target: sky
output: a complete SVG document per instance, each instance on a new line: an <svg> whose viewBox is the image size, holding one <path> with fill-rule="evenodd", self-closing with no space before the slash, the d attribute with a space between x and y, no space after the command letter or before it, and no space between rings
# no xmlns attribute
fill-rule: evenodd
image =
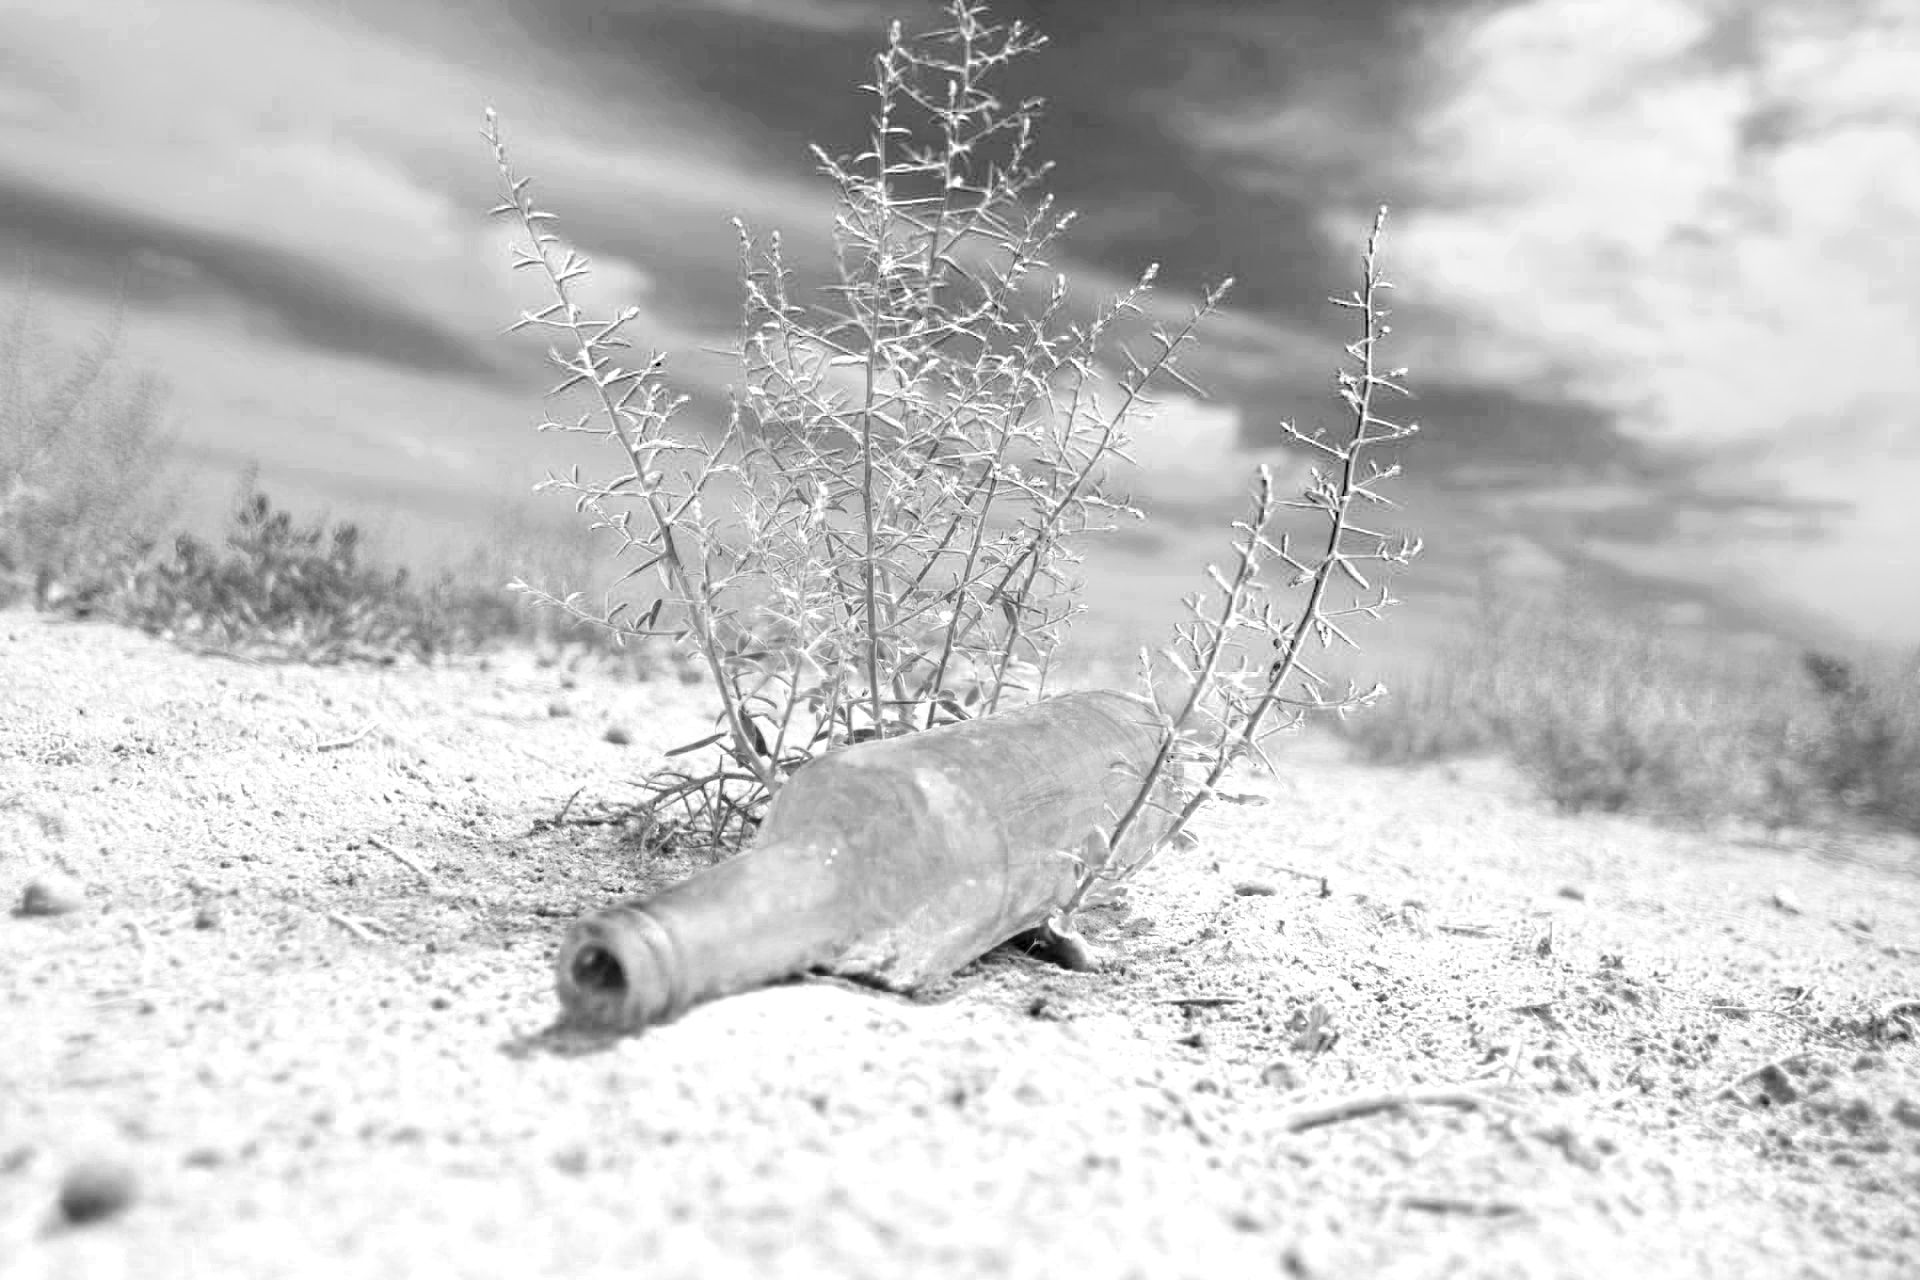
<svg viewBox="0 0 1920 1280"><path fill-rule="evenodd" d="M1237 284L1185 366L1208 399L1170 393L1142 434L1136 494L1166 532L1092 571L1090 592L1162 591L1225 551L1226 524L1259 461L1299 477L1278 424L1338 425L1330 382L1351 322L1324 299L1351 291L1374 208L1389 204L1385 260L1396 287L1388 363L1408 366L1420 436L1404 451L1398 522L1430 547L1398 592L1416 608L1443 611L1489 574L1504 585L1562 583L1675 627L1714 625L1913 647L1920 636L1920 8L1901 0L1008 0L990 13L1036 26L1050 42L1012 71L1007 94L1048 99L1037 142L1056 198L1080 216L1053 257L1083 311L1159 263L1158 313L1174 318L1224 275ZM540 344L502 332L537 295L512 273L482 112L495 107L514 162L594 267L593 299L639 307L635 339L666 352L695 422L718 422L737 371L721 356L740 320L734 216L762 235L776 229L803 270L825 264L834 203L807 144L844 154L863 144L868 100L857 91L891 18L922 25L938 14L918 0L0 0L0 285L76 345L121 306L126 358L166 377L180 462L220 486L254 460L270 493L383 522L416 542L476 537L561 458L540 421Z"/></svg>

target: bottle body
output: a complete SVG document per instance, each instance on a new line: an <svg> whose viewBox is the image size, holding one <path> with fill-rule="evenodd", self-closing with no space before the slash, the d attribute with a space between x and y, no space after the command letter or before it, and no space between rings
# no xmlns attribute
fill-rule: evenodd
<svg viewBox="0 0 1920 1280"><path fill-rule="evenodd" d="M1078 866L1071 856L1093 830L1110 831L1158 751L1161 729L1150 705L1112 690L1068 693L1017 711L846 748L810 762L790 778L772 803L753 848L648 898L630 899L576 921L563 942L557 964L557 992L573 1022L628 1031L675 1017L694 1003L818 969L905 991L946 975L1007 939L1042 924L1074 891ZM1163 813L1144 811L1118 857L1138 857L1166 828Z"/></svg>

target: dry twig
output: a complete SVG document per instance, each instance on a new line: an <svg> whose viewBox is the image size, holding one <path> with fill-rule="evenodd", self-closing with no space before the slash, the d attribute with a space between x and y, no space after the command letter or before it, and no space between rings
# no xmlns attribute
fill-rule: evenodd
<svg viewBox="0 0 1920 1280"><path fill-rule="evenodd" d="M414 872L431 887L435 885L435 878L423 865L410 855L385 843L377 837L365 836L364 843L389 855Z"/></svg>
<svg viewBox="0 0 1920 1280"><path fill-rule="evenodd" d="M1481 1201L1449 1196L1404 1196L1398 1202L1403 1208L1438 1214L1449 1214L1486 1217L1506 1217L1526 1213L1525 1207L1515 1202L1502 1200Z"/></svg>
<svg viewBox="0 0 1920 1280"><path fill-rule="evenodd" d="M378 941L373 930L379 926L336 912L330 912L326 914L326 919L353 934L361 940L371 944Z"/></svg>
<svg viewBox="0 0 1920 1280"><path fill-rule="evenodd" d="M129 932L140 956L138 967L138 982L141 987L150 985L151 954L145 929L137 920L126 920L123 925Z"/></svg>
<svg viewBox="0 0 1920 1280"><path fill-rule="evenodd" d="M1764 1077L1784 1080L1789 1067L1804 1060L1807 1055L1803 1052L1796 1052L1768 1060L1738 1074L1707 1095L1708 1101L1737 1100L1741 1086Z"/></svg>
<svg viewBox="0 0 1920 1280"><path fill-rule="evenodd" d="M1294 1133L1387 1111L1399 1111L1418 1106L1443 1106L1466 1110L1487 1110L1509 1115L1518 1109L1513 1104L1489 1092L1455 1087L1436 1088L1353 1095L1324 1103L1296 1108L1282 1119L1280 1127L1287 1132Z"/></svg>
<svg viewBox="0 0 1920 1280"><path fill-rule="evenodd" d="M330 752L344 749L361 741L370 735L378 727L379 721L370 721L359 730L348 737L316 744L315 750L321 752Z"/></svg>

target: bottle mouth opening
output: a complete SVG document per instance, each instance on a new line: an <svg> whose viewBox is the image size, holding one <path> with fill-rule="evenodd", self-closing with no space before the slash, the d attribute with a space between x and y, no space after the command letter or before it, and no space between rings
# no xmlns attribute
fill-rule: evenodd
<svg viewBox="0 0 1920 1280"><path fill-rule="evenodd" d="M632 1034L655 1022L670 1020L689 1003L678 987L679 959L672 937L646 910L625 903L582 918L572 927L556 959L556 987L568 1021L573 1025Z"/></svg>
<svg viewBox="0 0 1920 1280"><path fill-rule="evenodd" d="M572 959L569 976L574 986L584 992L607 995L624 996L628 986L628 976L623 965L610 948L596 944L587 944L579 948Z"/></svg>

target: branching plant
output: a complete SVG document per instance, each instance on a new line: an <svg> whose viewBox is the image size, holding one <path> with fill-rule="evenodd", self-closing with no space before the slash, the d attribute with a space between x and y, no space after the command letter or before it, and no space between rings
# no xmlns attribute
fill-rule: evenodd
<svg viewBox="0 0 1920 1280"><path fill-rule="evenodd" d="M558 394L583 393L588 412L541 429L585 433L611 443L624 467L611 481L550 474L546 482L616 537L628 578L653 573L662 595L641 612L609 595L598 608L518 582L516 589L626 639L666 633L698 653L715 679L719 730L670 754L718 748L712 768L665 767L648 778L642 813L712 845L738 847L791 771L823 751L993 712L1011 697L1043 697L1053 652L1078 607L1071 540L1134 510L1102 488L1158 387L1187 386L1178 359L1231 282L1210 289L1179 326L1147 328L1138 351L1121 339L1140 324L1155 270L1080 324L1069 321L1065 279L1048 271L1046 255L1070 222L1039 189L1048 167L1031 158L1039 102L1001 103L990 83L1005 65L1042 42L1018 24L991 26L972 0L952 0L949 25L910 42L896 23L866 91L876 100L867 148L847 160L815 152L837 191L837 274L816 306L798 303L777 235L761 241L739 228L745 301L739 356L744 383L716 440L675 428L686 399L668 391L661 355L628 368L623 330L638 312L591 317L577 297L588 262L561 241L511 166L492 114L486 132L508 196L493 212L516 221L529 239L514 265L542 276L554 301L518 322L553 334ZM1378 489L1398 471L1375 462L1375 451L1414 432L1382 416L1377 399L1401 386L1376 358L1386 330L1378 256L1383 210L1365 254L1363 286L1338 304L1357 313L1360 331L1338 383L1354 424L1345 439L1284 428L1322 463L1300 500L1282 500L1263 467L1230 577L1210 570L1218 602L1194 595L1172 645L1141 660L1164 737L1130 804L1076 851L1079 887L1051 925L1068 936L1079 908L1116 893L1217 794L1228 769L1310 712L1362 706L1379 691L1332 693L1311 655L1348 638L1347 622L1393 603L1372 568L1405 565L1418 546L1360 526L1356 504L1389 505ZM1305 596L1293 622L1277 615L1260 572L1277 559ZM1326 522L1312 551L1276 523L1291 509ZM712 511L722 490L734 495L732 528ZM1257 664L1245 652L1251 640L1271 646ZM1146 850L1120 864L1111 849Z"/></svg>
<svg viewBox="0 0 1920 1280"><path fill-rule="evenodd" d="M1174 643L1154 653L1141 650L1142 681L1162 721L1161 748L1110 832L1094 832L1075 856L1080 865L1077 890L1049 924L1057 936L1074 937L1074 913L1089 903L1116 900L1161 847L1186 840L1187 825L1208 800L1244 800L1219 788L1233 765L1251 756L1273 771L1261 744L1319 711L1344 716L1379 699L1382 687L1334 689L1309 657L1336 647L1359 648L1347 629L1355 617L1377 619L1394 602L1387 578L1419 553L1420 541L1368 528L1355 518L1358 506L1393 507L1379 487L1400 473L1398 463L1381 465L1375 451L1406 439L1419 429L1383 416L1382 396L1409 394L1401 384L1407 370L1384 368L1379 349L1390 328L1384 294L1393 287L1381 270L1381 248L1386 210L1379 210L1367 242L1357 291L1329 301L1355 314L1359 335L1345 348L1349 363L1337 375L1338 394L1350 417L1344 439L1282 422L1284 434L1318 459L1298 499L1280 500L1270 468L1259 466L1248 519L1237 521L1232 576L1207 567L1215 597L1197 592L1184 600L1192 619L1175 628ZM1262 570L1271 558L1285 567L1288 587L1305 593L1290 620L1276 609ZM1294 535L1275 526L1285 511L1306 511L1325 526L1312 551L1298 551ZM1122 845L1132 827L1150 823L1152 839ZM1127 846L1144 852L1119 862L1110 852ZM1272 652L1265 662L1255 661L1248 648Z"/></svg>
<svg viewBox="0 0 1920 1280"><path fill-rule="evenodd" d="M1181 381L1177 357L1226 289L1213 289L1180 326L1154 330L1142 353L1123 350L1117 331L1140 316L1154 271L1082 324L1068 321L1065 279L1049 273L1045 254L1072 221L1037 190L1047 169L1030 155L1039 102L1003 105L990 83L1006 64L1040 43L1021 25L992 26L970 0L955 0L950 25L909 42L896 23L867 90L876 101L867 148L847 160L815 152L839 196L835 228L838 274L817 306L797 303L777 235L760 242L740 227L745 306L739 353L744 381L717 441L675 428L685 399L668 391L659 354L633 369L620 364L634 310L593 318L576 296L588 263L560 241L512 168L491 114L487 130L508 196L495 212L518 222L530 240L514 264L544 277L555 301L519 321L554 334L559 393L584 392L589 412L542 429L590 433L616 447L625 470L607 482L551 474L546 481L617 538L627 577L655 573L663 595L641 613L610 596L597 608L516 582L538 599L627 638L669 633L701 654L721 698L718 732L679 751L718 746L720 763L704 772L671 766L649 779L649 813L676 805L684 827L717 844L737 844L791 771L823 750L992 712L1011 696L1042 697L1053 652L1075 613L1072 538L1133 509L1107 498L1100 485L1158 384ZM711 499L732 489L739 528L725 529Z"/></svg>

